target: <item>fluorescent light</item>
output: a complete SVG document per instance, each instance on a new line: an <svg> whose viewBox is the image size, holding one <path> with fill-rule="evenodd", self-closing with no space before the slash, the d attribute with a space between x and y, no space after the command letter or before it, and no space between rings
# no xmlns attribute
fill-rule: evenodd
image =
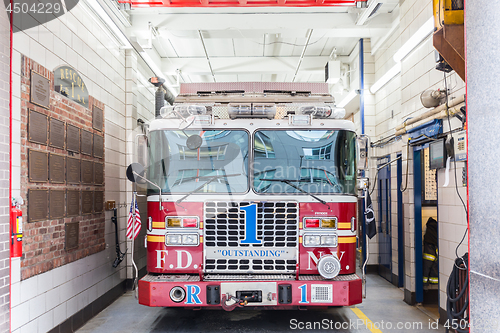
<svg viewBox="0 0 500 333"><path fill-rule="evenodd" d="M434 28L434 17L432 17L427 21L418 29L416 33L412 35L404 45L394 54L393 58L395 62L399 62L403 59L418 45L431 33L433 32Z"/></svg>
<svg viewBox="0 0 500 333"><path fill-rule="evenodd" d="M373 0L365 10L359 15L357 20L355 24L358 25L364 25L367 20L372 14L375 11L380 7L381 3L379 5L379 2L375 0Z"/></svg>
<svg viewBox="0 0 500 333"><path fill-rule="evenodd" d="M120 41L124 47L133 48L128 39L122 31L111 18L97 0L86 0L87 3L100 18Z"/></svg>
<svg viewBox="0 0 500 333"><path fill-rule="evenodd" d="M140 52L140 54L143 59L152 70L156 76L164 78L163 72L162 71L156 64L152 59L147 52L143 51L145 52Z"/></svg>
<svg viewBox="0 0 500 333"><path fill-rule="evenodd" d="M355 90L351 90L342 101L337 105L336 106L340 108L344 108L347 104L353 100L356 96L357 95Z"/></svg>
<svg viewBox="0 0 500 333"><path fill-rule="evenodd" d="M394 77L400 73L401 71L401 62L399 62L390 69L378 80L374 83L370 89L370 91L373 95L375 93L386 84Z"/></svg>

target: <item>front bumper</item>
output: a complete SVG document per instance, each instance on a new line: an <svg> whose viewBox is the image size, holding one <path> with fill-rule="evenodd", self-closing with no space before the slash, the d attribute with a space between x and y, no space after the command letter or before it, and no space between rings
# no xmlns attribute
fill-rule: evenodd
<svg viewBox="0 0 500 333"><path fill-rule="evenodd" d="M139 281L139 303L148 306L171 307L206 308L226 308L231 302L227 301L238 292L260 291L262 298L259 302L240 303L242 307L277 308L288 309L300 307L347 306L362 303L362 281L356 274L340 275L332 280L326 280L318 275L301 275L299 279L281 278L273 279L263 275L263 279L224 279L224 275L219 279L201 281L199 276L189 275L154 275L148 274ZM181 287L185 292L185 298L179 302L172 301L169 295L172 288Z"/></svg>

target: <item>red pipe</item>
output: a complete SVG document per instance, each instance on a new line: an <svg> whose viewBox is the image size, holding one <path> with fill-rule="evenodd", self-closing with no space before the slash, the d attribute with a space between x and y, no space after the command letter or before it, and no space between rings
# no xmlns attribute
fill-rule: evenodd
<svg viewBox="0 0 500 333"><path fill-rule="evenodd" d="M205 2L193 0L176 0L175 2L169 1L151 1L129 0L120 0L117 2L128 4L135 8L148 7L277 7L316 7L339 6L356 6L357 2L365 2L367 1L344 0L327 0L323 1L309 0L303 0L277 1L272 1L262 0L247 2L239 1L227 2L221 1Z"/></svg>
<svg viewBox="0 0 500 333"><path fill-rule="evenodd" d="M11 219L12 191L12 84L13 80L12 69L13 59L12 61L13 53L13 10L10 13L10 58L9 71L10 69L9 78L9 115L10 113L9 122L9 188L9 246L10 244L9 253L9 317L9 321L10 333L12 330L12 262L11 257L12 249L11 232L10 223ZM11 9L13 7L13 0L10 0Z"/></svg>
<svg viewBox="0 0 500 333"><path fill-rule="evenodd" d="M468 273L469 277L468 282L468 290L469 306L467 310L468 313L469 323L473 321L470 313L471 303L471 296L470 261L471 255L470 250L470 237L471 233L469 215L470 217L469 194L469 169L467 166L467 210L468 214L467 217L468 239L468 257L469 261L467 264ZM464 45L465 67L465 79L466 101L465 99L466 107L466 121L467 129L466 127L467 143L469 139L469 124L468 119L469 111L468 100L467 95L468 97L467 73L468 75L467 66L467 31L466 18L467 14L466 7L466 1L464 1ZM467 158L469 155L468 143L467 145Z"/></svg>

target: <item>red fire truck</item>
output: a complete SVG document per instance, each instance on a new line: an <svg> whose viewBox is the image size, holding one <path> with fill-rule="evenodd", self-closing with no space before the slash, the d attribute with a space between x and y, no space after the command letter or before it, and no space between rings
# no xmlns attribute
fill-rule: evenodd
<svg viewBox="0 0 500 333"><path fill-rule="evenodd" d="M148 161L144 176L152 186L148 186L147 255L147 275L138 282L139 303L147 306L233 309L237 307L283 309L352 305L362 302L362 280L356 274L357 159L355 125L344 119L345 111L334 106L327 84L301 84L249 83L219 84L184 84L174 106L161 108L161 115L151 122L148 131Z"/></svg>

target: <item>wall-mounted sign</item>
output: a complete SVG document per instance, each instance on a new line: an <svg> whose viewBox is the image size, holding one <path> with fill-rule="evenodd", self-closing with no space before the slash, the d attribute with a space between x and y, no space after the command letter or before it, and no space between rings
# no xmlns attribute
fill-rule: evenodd
<svg viewBox="0 0 500 333"><path fill-rule="evenodd" d="M83 106L88 108L88 104L89 94L86 86L83 80L80 76L76 70L71 67L67 66L59 66L54 72L54 84L55 90L70 99L78 103Z"/></svg>
<svg viewBox="0 0 500 333"><path fill-rule="evenodd" d="M50 102L50 80L38 73L32 70L31 73L30 101L32 103L41 106L45 108L49 108Z"/></svg>

